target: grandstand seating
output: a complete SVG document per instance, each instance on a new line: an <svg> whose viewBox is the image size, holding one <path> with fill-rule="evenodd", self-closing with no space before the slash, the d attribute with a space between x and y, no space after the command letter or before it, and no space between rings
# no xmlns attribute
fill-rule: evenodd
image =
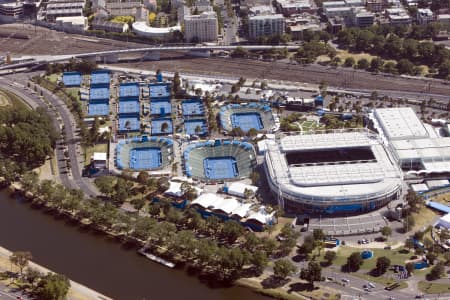
<svg viewBox="0 0 450 300"><path fill-rule="evenodd" d="M242 178L248 177L256 164L255 152L253 147L250 143L235 141L209 141L191 144L184 150L183 155L185 162L185 168L187 176L206 180ZM217 164L224 168L224 172L217 172Z"/></svg>
<svg viewBox="0 0 450 300"><path fill-rule="evenodd" d="M165 168L170 164L173 159L173 141L167 138L153 137L149 138L145 136L122 140L117 143L116 150L116 165L118 169L132 169L136 170L149 169L156 169Z"/></svg>
<svg viewBox="0 0 450 300"><path fill-rule="evenodd" d="M274 121L271 109L268 105L259 103L250 103L246 105L234 104L226 105L220 108L219 116L221 127L230 132L233 128L242 126L244 131L250 129L251 125L246 124L251 121L256 122L255 126L257 130L270 131L274 124ZM239 124L239 117L249 114L249 120L244 120L244 124ZM259 118L252 118L252 114L259 114Z"/></svg>

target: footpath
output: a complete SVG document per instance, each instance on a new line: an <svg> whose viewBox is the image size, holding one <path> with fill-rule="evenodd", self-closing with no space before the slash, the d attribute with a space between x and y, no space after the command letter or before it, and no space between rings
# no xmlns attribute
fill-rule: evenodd
<svg viewBox="0 0 450 300"><path fill-rule="evenodd" d="M105 300L112 300L112 299L97 292L85 286L74 281L70 280L71 287L68 294L67 298L71 300L90 300L94 299ZM0 246L0 271L11 271L11 269L15 270L9 260L10 255L11 256L12 252ZM28 266L33 268L43 273L53 272L48 269L33 262L30 262Z"/></svg>

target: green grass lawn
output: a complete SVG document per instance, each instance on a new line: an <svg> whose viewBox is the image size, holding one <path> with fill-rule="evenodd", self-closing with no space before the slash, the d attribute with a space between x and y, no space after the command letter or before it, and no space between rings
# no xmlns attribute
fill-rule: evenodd
<svg viewBox="0 0 450 300"><path fill-rule="evenodd" d="M413 255L412 251L406 254L400 253L401 248L391 250L379 249L373 249L367 248L374 252L374 257L371 259L364 260L364 262L360 269L366 270L370 270L375 268L377 258L380 257L385 256L391 260L392 265L396 264L403 265L405 264L405 260L407 260ZM341 266L346 264L348 257L354 252L360 252L364 250L362 249L344 246L341 246L338 250L336 260L332 263L335 265ZM322 251L323 253L326 251Z"/></svg>
<svg viewBox="0 0 450 300"><path fill-rule="evenodd" d="M446 293L450 293L450 283L436 283L423 281L419 281L418 286L419 290L425 293L430 294Z"/></svg>
<svg viewBox="0 0 450 300"><path fill-rule="evenodd" d="M48 76L45 77L51 82L54 83L56 83L59 78L61 78L62 74L60 73L56 73L52 74Z"/></svg>
<svg viewBox="0 0 450 300"><path fill-rule="evenodd" d="M66 87L65 92L68 94L74 97L79 101L80 101L79 88L67 88Z"/></svg>
<svg viewBox="0 0 450 300"><path fill-rule="evenodd" d="M2 97L6 98L6 101L8 101L10 105L11 105L16 108L24 108L28 109L30 108L23 99L18 96L15 94L5 90L1 90L0 88L0 93Z"/></svg>
<svg viewBox="0 0 450 300"><path fill-rule="evenodd" d="M85 165L87 165L90 163L90 159L92 156L94 152L107 152L107 145L106 143L104 144L97 144L92 147L86 147L84 151Z"/></svg>

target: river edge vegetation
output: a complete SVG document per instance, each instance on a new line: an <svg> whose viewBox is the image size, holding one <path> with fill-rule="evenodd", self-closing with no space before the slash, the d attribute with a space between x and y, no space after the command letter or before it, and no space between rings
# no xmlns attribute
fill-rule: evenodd
<svg viewBox="0 0 450 300"><path fill-rule="evenodd" d="M37 299L48 300L65 299L69 292L71 285L69 279L64 275L51 272L44 273L37 268L28 265L32 258L32 253L25 251L15 251L9 257L9 263L17 268L15 273L11 267L11 271L5 271L0 274L0 280L11 279L9 286L19 290L26 295Z"/></svg>

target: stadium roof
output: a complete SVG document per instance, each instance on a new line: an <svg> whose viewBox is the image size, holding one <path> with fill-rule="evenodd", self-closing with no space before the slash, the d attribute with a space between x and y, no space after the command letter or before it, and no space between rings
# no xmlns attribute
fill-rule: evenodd
<svg viewBox="0 0 450 300"><path fill-rule="evenodd" d="M343 148L358 147L369 146L371 142L370 136L364 131L355 131L351 132L338 132L318 134L300 134L287 136L281 139L281 148L284 152L317 149L326 149Z"/></svg>
<svg viewBox="0 0 450 300"><path fill-rule="evenodd" d="M320 134L289 136L281 139L281 145L274 141L267 141L266 159L269 176L281 190L284 193L297 197L321 200L349 200L390 193L398 188L401 184L401 175L399 169L391 162L386 151L377 139L371 139L370 134L362 132L338 132L327 134ZM282 150L287 149L294 151L301 149L330 149L342 147L347 147L346 141L352 146L366 146L370 147L375 158L375 162L365 162L353 161L349 163L342 162L336 163L318 163L299 166L295 165L288 165L285 155Z"/></svg>
<svg viewBox="0 0 450 300"><path fill-rule="evenodd" d="M450 138L434 138L432 139L428 138L424 139L404 140L400 140L392 141L391 143L396 152L399 159L434 159L443 160L447 159L450 160Z"/></svg>
<svg viewBox="0 0 450 300"><path fill-rule="evenodd" d="M389 140L404 139L408 139L427 138L428 135L427 131L421 122L412 108L408 107L401 107L399 108L385 108L375 109L374 114L378 120L386 136Z"/></svg>
<svg viewBox="0 0 450 300"><path fill-rule="evenodd" d="M196 199L192 201L192 205L196 204L206 209L216 210L220 210L229 215L237 215L241 217L246 216L250 208L251 204L243 204L233 198L229 198L225 199L220 196L216 194L210 193L206 193L201 195Z"/></svg>

